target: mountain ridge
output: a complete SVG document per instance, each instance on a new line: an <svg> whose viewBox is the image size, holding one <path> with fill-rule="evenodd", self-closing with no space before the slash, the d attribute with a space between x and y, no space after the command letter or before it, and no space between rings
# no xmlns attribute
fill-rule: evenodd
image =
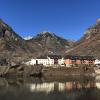
<svg viewBox="0 0 100 100"><path fill-rule="evenodd" d="M34 49L29 47L26 41L16 33L13 31L13 29L2 20L0 18L0 57L4 57L10 59L11 58L13 59L16 58L14 59L19 58L21 59L22 56L26 56L26 55L30 54L30 52L34 53L36 51Z"/></svg>
<svg viewBox="0 0 100 100"><path fill-rule="evenodd" d="M49 32L45 31L46 32L41 32L36 35L36 36L29 40L26 41L30 44L28 45L33 45L33 47L38 48L36 49L43 51L41 52L43 56L44 53L44 55L49 54L64 54L66 49L66 48L70 48L70 47L73 43L72 42L62 38L58 36L54 33Z"/></svg>
<svg viewBox="0 0 100 100"><path fill-rule="evenodd" d="M21 37L15 32L14 32L12 28L1 20L0 21L0 53L0 57L6 57L7 55L8 59L11 55L12 59L14 56L15 58L17 57L21 59L22 58L31 58L36 57L34 58L41 56L51 54L56 55L54 54L61 55L90 55L100 57L100 52L99 54L100 48L100 19L98 19L96 23L87 29L83 35L79 40L74 42L75 41L68 40L56 35L55 33L47 32L49 31L44 31L39 33L35 36L32 38L28 40L26 40Z"/></svg>
<svg viewBox="0 0 100 100"><path fill-rule="evenodd" d="M66 54L77 55L90 55L95 56L99 58L100 58L100 52L99 54L100 48L100 19L97 19L96 24L95 24L88 28L80 39L79 41L78 39L78 41L74 43L73 47L68 51L66 51Z"/></svg>
<svg viewBox="0 0 100 100"><path fill-rule="evenodd" d="M0 58L5 57L9 59L25 58L25 59L35 57L35 58L42 55L53 54L61 54L61 55L65 53L66 49L68 49L72 46L73 42L74 41L70 41L63 38L53 33L45 31L39 33L34 37L32 39L26 40L24 39L15 32L14 31L13 29L2 20L0 18L0 48L1 46L0 51Z"/></svg>

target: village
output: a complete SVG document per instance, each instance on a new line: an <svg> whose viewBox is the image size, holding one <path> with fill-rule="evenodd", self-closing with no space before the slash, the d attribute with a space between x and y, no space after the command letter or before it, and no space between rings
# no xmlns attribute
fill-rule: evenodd
<svg viewBox="0 0 100 100"><path fill-rule="evenodd" d="M38 58L34 59L36 58L34 58L27 62L25 62L25 64L30 65L41 65L41 63L44 67L48 67L52 66L57 67L57 66L70 67L73 65L94 65L99 66L100 62L96 57L90 56L80 56L68 55L64 56L58 55L49 55L45 56L42 56Z"/></svg>
<svg viewBox="0 0 100 100"><path fill-rule="evenodd" d="M23 64L28 66L32 66L37 70L42 67L42 68L41 72L43 76L47 78L50 77L65 77L69 75L92 75L92 76L96 75L100 75L100 61L97 57L91 56L85 56L71 55L67 55L63 56L59 55L46 55L48 56L43 56L36 58L31 59L30 61L24 62L23 63ZM36 75L38 72L38 71L35 71Z"/></svg>
<svg viewBox="0 0 100 100"><path fill-rule="evenodd" d="M65 77L69 75L97 75L99 74L100 76L100 60L93 56L86 56L70 55L64 55L66 56L58 55L47 55L45 56L41 56L37 58L31 58L30 60L24 61L19 64L18 62L18 64L14 63L11 64L7 63L9 65L5 65L4 66L5 62L4 60L4 64L2 63L0 64L2 64L0 68L0 76L41 76L41 75L48 78L49 77L54 76L55 78L59 76L61 77Z"/></svg>

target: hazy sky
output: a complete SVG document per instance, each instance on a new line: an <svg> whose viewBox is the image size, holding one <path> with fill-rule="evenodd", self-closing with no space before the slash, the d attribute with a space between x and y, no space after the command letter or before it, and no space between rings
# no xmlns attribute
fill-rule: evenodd
<svg viewBox="0 0 100 100"><path fill-rule="evenodd" d="M76 40L80 38L83 34L86 29L90 26L95 23L96 19L100 17L100 0L0 0L0 18L2 19L14 29L14 31L23 37L31 35L32 36L33 36L42 31L48 31L53 32L62 37L69 39L74 39Z"/></svg>

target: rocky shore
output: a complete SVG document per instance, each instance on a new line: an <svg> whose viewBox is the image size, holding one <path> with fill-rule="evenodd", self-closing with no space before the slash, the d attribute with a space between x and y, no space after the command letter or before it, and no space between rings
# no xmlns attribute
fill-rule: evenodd
<svg viewBox="0 0 100 100"><path fill-rule="evenodd" d="M68 76L72 76L79 75L77 76L84 75L93 75L95 73L94 68L93 66L88 66L84 65L83 67L83 65L75 67L76 66L68 68L66 67L60 67L62 66L56 67L51 66L53 67L45 67L42 65L38 65L30 66L24 65L20 64L22 65L7 66L0 66L0 76L3 77L14 77L12 76L17 77L15 76L19 77L23 77L36 76L42 76L46 78L49 78L47 77L51 78L54 77L52 78L56 77L54 78L58 77L56 78L60 77L59 78Z"/></svg>
<svg viewBox="0 0 100 100"><path fill-rule="evenodd" d="M90 76L94 74L95 72L94 73L94 68L92 67L85 68L81 67L82 68L75 67L77 68L73 67L75 68L69 68L61 67L59 68L45 68L43 72L43 77L48 78L49 77L50 78L55 77L56 78L60 78L70 76L78 76L85 75L83 76L87 75L85 76L89 75Z"/></svg>
<svg viewBox="0 0 100 100"><path fill-rule="evenodd" d="M36 76L41 75L42 70L43 66L41 65L35 65L37 66L33 65L35 66L20 65L17 65L13 66L0 66L0 76L3 77L23 77L32 76Z"/></svg>

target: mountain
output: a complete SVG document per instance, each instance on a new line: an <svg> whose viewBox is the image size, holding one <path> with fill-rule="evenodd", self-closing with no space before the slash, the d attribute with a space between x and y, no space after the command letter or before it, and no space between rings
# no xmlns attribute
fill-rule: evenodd
<svg viewBox="0 0 100 100"><path fill-rule="evenodd" d="M74 44L72 48L67 51L66 49L66 54L77 55L90 55L95 56L100 58L100 19L97 19L97 20L96 24L93 25L86 30L82 38L75 43Z"/></svg>
<svg viewBox="0 0 100 100"><path fill-rule="evenodd" d="M12 28L5 23L0 19L0 57L3 58L1 57L12 58L13 60L14 56L16 58L21 58L22 60L23 55L25 58L25 55L32 53L36 52L35 51L34 49L28 46L27 42L23 39L17 34L14 32Z"/></svg>
<svg viewBox="0 0 100 100"><path fill-rule="evenodd" d="M53 33L52 33L45 31L43 32L42 32L38 34L34 37L32 39L28 40L27 41L29 45L35 48L35 49L38 53L38 55L42 55L53 54L61 54L61 55L65 53L65 50L70 48L72 46L73 42L62 38L58 36Z"/></svg>
<svg viewBox="0 0 100 100"><path fill-rule="evenodd" d="M13 29L2 20L0 18L0 58L5 58L13 60L17 61L16 60L22 61L21 60L34 57L38 57L42 55L53 54L61 54L61 55L65 54L66 49L69 49L71 46L72 48L73 42L62 38L58 36L53 33L47 32L42 32L36 35L36 36L29 40L26 40L21 37L16 33L13 30Z"/></svg>

